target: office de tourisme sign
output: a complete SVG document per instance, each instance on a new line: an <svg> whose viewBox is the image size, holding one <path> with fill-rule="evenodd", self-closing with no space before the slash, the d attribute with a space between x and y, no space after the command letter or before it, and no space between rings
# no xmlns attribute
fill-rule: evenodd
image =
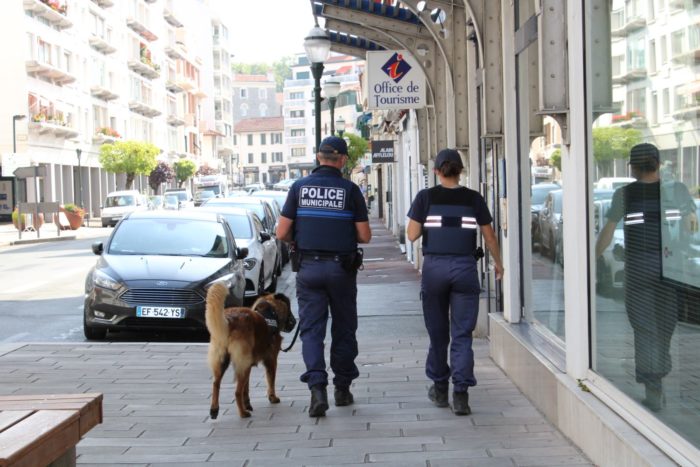
<svg viewBox="0 0 700 467"><path fill-rule="evenodd" d="M419 65L410 53L404 49L396 51L379 51L367 52L368 84L368 109L416 109L425 107L426 84L423 72Z"/></svg>

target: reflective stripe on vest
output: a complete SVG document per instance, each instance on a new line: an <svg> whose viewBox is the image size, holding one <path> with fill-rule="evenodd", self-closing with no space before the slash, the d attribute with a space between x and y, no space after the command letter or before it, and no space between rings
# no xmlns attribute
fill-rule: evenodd
<svg viewBox="0 0 700 467"><path fill-rule="evenodd" d="M443 216L430 215L426 217L426 221L424 224L424 228L438 228L443 227L449 225L449 223L445 224L443 223L443 219L447 219L448 217L443 218ZM450 218L448 219L453 220L461 221L461 228L470 229L476 229L477 225L476 218L472 217Z"/></svg>

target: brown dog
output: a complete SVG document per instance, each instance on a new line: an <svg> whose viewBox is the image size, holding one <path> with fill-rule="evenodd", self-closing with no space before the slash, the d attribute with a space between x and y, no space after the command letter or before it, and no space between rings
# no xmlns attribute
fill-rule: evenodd
<svg viewBox="0 0 700 467"><path fill-rule="evenodd" d="M216 283L208 290L206 308L206 325L210 335L208 359L214 378L210 415L212 419L216 419L219 412L219 392L222 378L230 363L233 365L236 383L235 398L240 418L249 417L252 410L249 395L249 380L252 367L262 361L266 371L267 389L268 400L272 403L279 403L280 399L275 395L275 381L278 355L281 347L282 338L279 331L291 332L297 323L291 311L290 300L283 294L267 294L258 298L251 308L243 307L223 308L229 290L224 284Z"/></svg>

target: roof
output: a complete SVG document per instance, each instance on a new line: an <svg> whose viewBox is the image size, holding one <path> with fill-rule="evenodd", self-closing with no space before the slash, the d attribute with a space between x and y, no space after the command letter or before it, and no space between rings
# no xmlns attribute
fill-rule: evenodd
<svg viewBox="0 0 700 467"><path fill-rule="evenodd" d="M270 79L267 74L241 74L235 73L233 79L234 82L270 82L274 83L274 79Z"/></svg>
<svg viewBox="0 0 700 467"><path fill-rule="evenodd" d="M276 130L280 131L284 129L284 117L262 117L260 118L251 118L242 120L235 124L234 133L253 132Z"/></svg>

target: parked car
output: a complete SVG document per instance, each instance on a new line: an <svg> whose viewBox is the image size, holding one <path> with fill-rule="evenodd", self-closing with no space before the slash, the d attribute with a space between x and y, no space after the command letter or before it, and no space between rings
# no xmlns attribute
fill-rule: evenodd
<svg viewBox="0 0 700 467"><path fill-rule="evenodd" d="M619 188L635 181L635 179L630 177L601 177L595 184L595 188L601 190L615 190Z"/></svg>
<svg viewBox="0 0 700 467"><path fill-rule="evenodd" d="M195 207L199 206L208 200L212 198L218 197L214 191L208 190L199 190L195 192L194 199L194 205Z"/></svg>
<svg viewBox="0 0 700 467"><path fill-rule="evenodd" d="M257 214L250 210L238 207L225 207L217 204L202 206L200 210L215 212L223 217L228 223L236 239L237 244L248 249L248 255L244 261L246 280L245 294L246 298L254 298L265 292L275 292L277 286L278 270L276 261L278 257L277 244L274 238L265 229Z"/></svg>
<svg viewBox="0 0 700 467"><path fill-rule="evenodd" d="M251 193L251 196L269 201L275 212L277 220L281 214L281 210L283 207L288 195L287 191L271 190L262 190ZM280 250L282 254L282 264L285 265L289 261L290 253L290 245L284 242L280 242Z"/></svg>
<svg viewBox="0 0 700 467"><path fill-rule="evenodd" d="M189 189L183 188L170 188L165 190L165 196L172 195L178 196L179 208L190 208L195 207L194 199Z"/></svg>
<svg viewBox="0 0 700 467"><path fill-rule="evenodd" d="M164 200L163 209L170 210L178 210L180 206L180 202L178 196L174 194L164 195Z"/></svg>
<svg viewBox="0 0 700 467"><path fill-rule="evenodd" d="M256 182L258 183L252 183L245 186L244 188L249 194L255 191L259 190L263 190L267 187L261 182Z"/></svg>
<svg viewBox="0 0 700 467"><path fill-rule="evenodd" d="M148 209L148 202L147 198L136 190L125 190L112 192L108 194L101 209L101 219L102 227L115 226L123 217L129 213Z"/></svg>
<svg viewBox="0 0 700 467"><path fill-rule="evenodd" d="M209 212L176 212L158 211L134 212L124 217L105 244L99 242L93 243L92 250L100 258L86 276L84 310L84 334L87 339L104 339L108 330L143 329L176 329L205 330L205 301L207 288L216 281L225 281L229 288L228 306L243 305L245 282L244 260L248 250L238 247L228 223L221 217Z"/></svg>
<svg viewBox="0 0 700 467"><path fill-rule="evenodd" d="M560 190L561 186L555 183L539 183L531 186L531 234L532 246L540 243L539 222L539 216L543 206L546 197L549 192L556 190Z"/></svg>
<svg viewBox="0 0 700 467"><path fill-rule="evenodd" d="M152 210L163 209L164 200L164 196L162 195L152 195L148 197L148 209Z"/></svg>
<svg viewBox="0 0 700 467"><path fill-rule="evenodd" d="M562 215L563 191L560 189L551 191L546 196L541 211L538 217L539 223L539 238L540 248L543 253L546 252L554 261L556 257L556 248L557 240L561 234L562 224Z"/></svg>
<svg viewBox="0 0 700 467"><path fill-rule="evenodd" d="M264 199L248 196L235 196L237 197L217 198L212 198L201 206L232 207L240 207L251 210L256 213L263 225L264 231L270 234L275 240L277 244L278 257L275 263L277 266L277 275L281 274L281 270L283 265L283 258L281 253L285 247L284 242L277 239L275 233L278 217L270 202Z"/></svg>
<svg viewBox="0 0 700 467"><path fill-rule="evenodd" d="M285 179L278 182L273 185L273 190L275 190L288 191L296 180L297 179Z"/></svg>

